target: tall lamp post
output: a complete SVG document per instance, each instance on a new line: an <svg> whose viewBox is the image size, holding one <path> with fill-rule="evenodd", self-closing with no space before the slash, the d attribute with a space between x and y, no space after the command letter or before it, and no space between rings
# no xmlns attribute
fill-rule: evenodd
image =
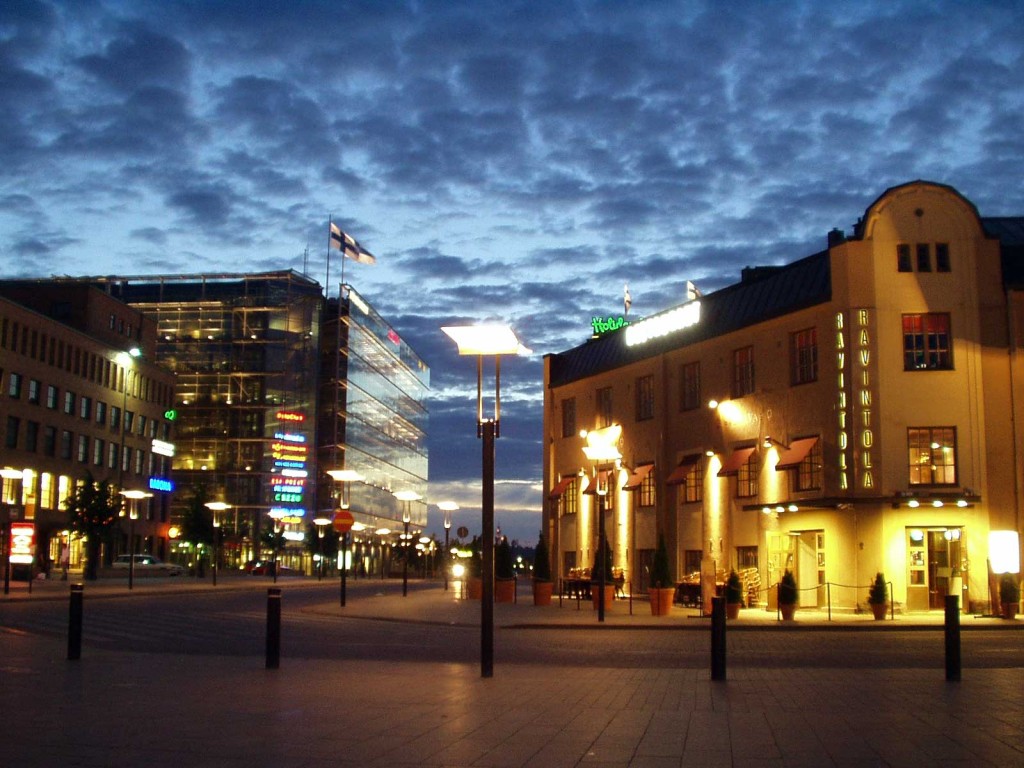
<svg viewBox="0 0 1024 768"><path fill-rule="evenodd" d="M350 509L350 496L351 490L348 484L355 482L361 482L365 479L358 471L346 469L340 470L327 470L326 474L341 485L339 504L339 512ZM346 594L347 586L346 581L348 561L348 549L349 533L348 529L340 531L341 535L340 592L340 604L343 608L346 604Z"/></svg>
<svg viewBox="0 0 1024 768"><path fill-rule="evenodd" d="M287 513L281 510L273 510L267 513L274 522L273 532L274 540L274 556L272 568L273 574L273 583L277 584L278 572L279 553L280 547L279 545L281 532L281 520Z"/></svg>
<svg viewBox="0 0 1024 768"><path fill-rule="evenodd" d="M123 480L125 467L126 427L127 401L129 389L129 374L134 364L134 360L141 356L141 350L137 347L132 347L129 351L116 353L115 360L124 370L122 386L123 391L121 412L119 421L120 427L120 442L118 460L118 487L124 489L124 484Z"/></svg>
<svg viewBox="0 0 1024 768"><path fill-rule="evenodd" d="M11 494L14 503L7 503L6 496L0 497L0 510L3 514L2 523L3 569L4 594L9 594L10 588L10 564L11 524L13 516L17 514L19 500L17 491L20 490L16 484L23 476L23 472L12 468L5 467L0 469L0 476L6 481L10 481L12 489Z"/></svg>
<svg viewBox="0 0 1024 768"><path fill-rule="evenodd" d="M604 500L610 488L607 475L602 479L600 466L622 460L617 446L622 429L620 424L583 433L587 443L583 448L584 455L594 466L594 481L596 485L596 501L598 521L598 538L596 567L598 572L598 621L603 622L605 618L605 586L610 575L606 572L607 548Z"/></svg>
<svg viewBox="0 0 1024 768"><path fill-rule="evenodd" d="M453 501L443 501L438 503L438 507L443 513L443 524L445 532L445 541L443 561L444 581L444 590L448 592L449 586L449 560L450 556L449 547L449 539L450 529L452 525L452 513L459 509L459 505Z"/></svg>
<svg viewBox="0 0 1024 768"><path fill-rule="evenodd" d="M219 542L221 523L218 513L230 509L231 505L224 502L215 501L205 503L206 508L211 509L213 530L213 553L212 576L212 585L217 587L217 581L219 554Z"/></svg>
<svg viewBox="0 0 1024 768"><path fill-rule="evenodd" d="M402 535L402 543L404 555L403 560L403 597L407 596L408 568L408 562L410 555L410 540L409 527L411 520L411 512L410 508L411 502L422 498L420 494L414 491L408 490L394 492L394 496L399 500L404 502L404 506L402 516L404 531Z"/></svg>
<svg viewBox="0 0 1024 768"><path fill-rule="evenodd" d="M128 536L129 550L128 588L133 590L134 572L134 522L138 517L137 505L139 500L146 498L152 497L152 493L139 490L122 490L119 493L129 500L129 510L128 514L129 526ZM120 516L124 516L123 508Z"/></svg>
<svg viewBox="0 0 1024 768"><path fill-rule="evenodd" d="M477 437L482 439L482 488L483 588L481 604L481 676L487 678L493 675L494 503L494 440L500 436L500 361L501 355L530 354L529 350L520 343L513 330L508 325L489 324L485 325L442 327L442 331L456 342L460 356L477 356ZM485 418L483 400L483 360L484 356L493 356L495 360L494 418Z"/></svg>

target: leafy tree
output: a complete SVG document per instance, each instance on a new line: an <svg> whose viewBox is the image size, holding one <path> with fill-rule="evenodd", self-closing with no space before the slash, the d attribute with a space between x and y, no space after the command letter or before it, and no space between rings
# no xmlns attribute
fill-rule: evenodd
<svg viewBox="0 0 1024 768"><path fill-rule="evenodd" d="M495 550L495 576L499 579L512 579L515 577L514 562L510 543L507 537L503 537Z"/></svg>
<svg viewBox="0 0 1024 768"><path fill-rule="evenodd" d="M112 531L123 508L123 498L107 480L97 481L88 471L84 482L76 487L64 503L68 514L68 526L71 531L85 537L85 556L84 579L92 581L97 579L102 543L110 544Z"/></svg>
<svg viewBox="0 0 1024 768"><path fill-rule="evenodd" d="M205 505L209 499L205 486L200 485L193 489L193 493L184 510L181 519L181 540L196 548L196 566L199 577L204 575L204 563L199 552L200 546L205 546L209 551L214 541L213 513Z"/></svg>
<svg viewBox="0 0 1024 768"><path fill-rule="evenodd" d="M672 579L670 561L666 542L664 534L659 534L657 548L655 552L652 566L651 577L652 587L663 589L674 587L674 583Z"/></svg>
<svg viewBox="0 0 1024 768"><path fill-rule="evenodd" d="M534 561L533 578L537 580L546 581L551 581L551 570L549 552L543 533L540 533L534 556Z"/></svg>

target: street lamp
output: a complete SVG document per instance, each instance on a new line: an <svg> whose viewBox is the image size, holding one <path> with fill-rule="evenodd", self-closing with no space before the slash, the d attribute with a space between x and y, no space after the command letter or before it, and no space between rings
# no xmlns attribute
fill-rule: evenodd
<svg viewBox="0 0 1024 768"><path fill-rule="evenodd" d="M350 505L350 496L351 490L347 484L354 482L362 482L365 478L358 471L346 469L340 470L327 470L326 472L332 479L341 484L341 491L339 503L339 510L347 510ZM341 532L340 597L340 604L343 608L346 604L346 582L348 559L348 548L349 534L347 529ZM349 492L346 496L346 487Z"/></svg>
<svg viewBox="0 0 1024 768"><path fill-rule="evenodd" d="M10 586L10 536L12 516L16 514L19 501L15 482L21 480L24 472L11 468L5 467L0 469L0 476L6 481L11 481L11 493L12 503L8 503L6 493L0 496L3 515L2 522L2 533L4 584L4 595L9 594Z"/></svg>
<svg viewBox="0 0 1024 768"><path fill-rule="evenodd" d="M444 578L444 590L448 592L449 586L449 535L452 524L452 513L459 509L459 505L453 501L442 501L437 504L438 508L442 510L443 514L443 524L445 532L445 542L443 562Z"/></svg>
<svg viewBox="0 0 1024 768"><path fill-rule="evenodd" d="M213 529L213 548L212 585L217 586L217 580L219 553L219 540L221 524L218 512L222 512L231 508L231 505L224 502L215 501L205 503L206 508L211 509Z"/></svg>
<svg viewBox="0 0 1024 768"><path fill-rule="evenodd" d="M287 511L275 509L268 512L268 516L270 516L274 522L274 526L273 530L274 540L273 581L273 583L277 584L279 552L280 530L280 520L287 515Z"/></svg>
<svg viewBox="0 0 1024 768"><path fill-rule="evenodd" d="M139 500L152 497L152 493L139 490L122 490L118 492L129 500L129 511L128 515L129 523L129 530L128 534L129 544L129 555L128 584L129 590L133 589L134 573L134 522L138 517L137 504ZM123 507L119 516L124 516Z"/></svg>
<svg viewBox="0 0 1024 768"><path fill-rule="evenodd" d="M410 555L410 542L409 525L411 521L411 512L410 508L411 502L422 498L420 494L414 491L408 490L394 492L394 496L399 500L405 503L402 515L402 520L404 528L404 532L402 536L402 543L404 555L403 560L403 597L407 596L408 566L408 562Z"/></svg>
<svg viewBox="0 0 1024 768"><path fill-rule="evenodd" d="M481 604L481 677L493 677L493 602L494 508L494 442L500 435L500 355L529 354L530 350L521 344L512 329L506 325L488 324L487 325L442 327L442 331L456 342L460 356L477 356L477 435L482 441L482 486L483 588ZM495 392L494 417L485 419L482 393L484 356L495 356Z"/></svg>
<svg viewBox="0 0 1024 768"><path fill-rule="evenodd" d="M129 387L128 378L135 359L141 356L141 350L137 347L133 347L126 352L119 352L115 357L116 362L123 368L124 372L122 385L123 393L120 417L120 443L118 461L118 488L124 488L123 478L125 465L125 449L127 402Z"/></svg>
<svg viewBox="0 0 1024 768"><path fill-rule="evenodd" d="M621 455L617 447L622 431L621 425L614 425L584 433L587 444L582 449L586 458L594 464L594 481L596 485L596 501L598 520L598 544L596 549L597 557L596 563L598 574L598 621L603 623L605 616L605 585L610 574L606 573L607 548L605 517L605 498L609 490L607 475L603 481L599 470L601 465L621 461Z"/></svg>
<svg viewBox="0 0 1024 768"><path fill-rule="evenodd" d="M319 557L318 566L318 581L322 581L323 573L323 562L324 558L323 554L324 538L325 534L323 529L332 521L328 518L322 517L318 517L313 519L313 523L317 528Z"/></svg>

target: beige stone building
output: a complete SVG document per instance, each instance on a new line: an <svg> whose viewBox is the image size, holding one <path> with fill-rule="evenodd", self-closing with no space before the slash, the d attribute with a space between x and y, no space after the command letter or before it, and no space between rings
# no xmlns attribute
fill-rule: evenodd
<svg viewBox="0 0 1024 768"><path fill-rule="evenodd" d="M37 554L34 566L59 566L62 548L67 544L71 568L81 564L81 541L67 536L67 514L62 502L87 473L122 489L147 491L154 496L139 502L137 522L123 525L114 550L127 553L129 529L134 537L134 551L164 558L168 555L171 423L164 415L173 406L174 374L155 363L156 327L139 312L96 289L85 285L61 285L32 281L0 281L0 423L4 430L4 442L0 446L0 467L4 470L0 495L4 516L32 526Z"/></svg>
<svg viewBox="0 0 1024 768"><path fill-rule="evenodd" d="M851 234L830 232L827 249L784 266L746 269L740 282L613 331L545 360L544 526L561 577L592 566L602 515L614 562L634 592L645 592L658 535L666 537L680 598L707 599L731 568L742 573L750 604L774 608L774 586L786 568L797 576L801 607L862 607L875 572L883 572L900 610L941 609L948 593L960 595L965 610L985 610L991 597L991 560L999 571L1007 539L1011 558L1020 554L1023 431L1019 430L1022 390L1020 283L1024 218L985 219L956 189L934 183L912 182L887 191L869 206ZM595 465L584 457L582 432L617 433L618 460Z"/></svg>

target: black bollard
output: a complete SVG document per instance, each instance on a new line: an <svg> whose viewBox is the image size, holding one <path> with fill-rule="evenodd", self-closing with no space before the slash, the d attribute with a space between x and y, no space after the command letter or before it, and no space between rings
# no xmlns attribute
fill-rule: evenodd
<svg viewBox="0 0 1024 768"><path fill-rule="evenodd" d="M266 669L278 669L280 664L281 620L281 588L268 588L266 643Z"/></svg>
<svg viewBox="0 0 1024 768"><path fill-rule="evenodd" d="M711 628L711 680L726 680L726 609L724 596L713 596L712 601Z"/></svg>
<svg viewBox="0 0 1024 768"><path fill-rule="evenodd" d="M947 595L945 599L945 653L946 681L961 681L961 650L959 612L959 597L955 595Z"/></svg>
<svg viewBox="0 0 1024 768"><path fill-rule="evenodd" d="M73 584L70 588L68 644L67 656L68 660L79 660L81 655L82 626L83 616L83 584Z"/></svg>

